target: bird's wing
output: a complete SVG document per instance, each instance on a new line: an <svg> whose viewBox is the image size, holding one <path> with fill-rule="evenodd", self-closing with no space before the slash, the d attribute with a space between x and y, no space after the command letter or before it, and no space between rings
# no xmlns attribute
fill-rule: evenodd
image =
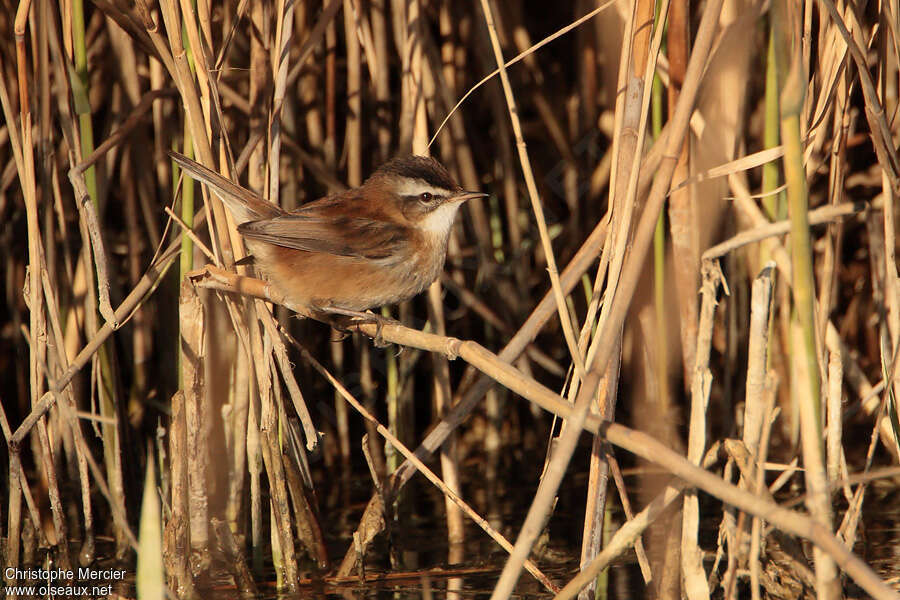
<svg viewBox="0 0 900 600"><path fill-rule="evenodd" d="M333 199L324 199L312 203L298 210L276 218L254 221L243 224L238 228L240 233L248 239L257 240L292 249L372 260L383 260L397 257L399 261L401 247L408 234L404 225L372 217L361 212L348 215L348 206Z"/></svg>

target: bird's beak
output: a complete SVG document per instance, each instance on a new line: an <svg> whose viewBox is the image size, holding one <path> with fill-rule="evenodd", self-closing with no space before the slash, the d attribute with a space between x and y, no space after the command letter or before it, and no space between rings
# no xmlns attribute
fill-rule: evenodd
<svg viewBox="0 0 900 600"><path fill-rule="evenodd" d="M489 194L480 192L462 191L452 197L450 201L458 202L462 202L471 199L483 197L488 197Z"/></svg>

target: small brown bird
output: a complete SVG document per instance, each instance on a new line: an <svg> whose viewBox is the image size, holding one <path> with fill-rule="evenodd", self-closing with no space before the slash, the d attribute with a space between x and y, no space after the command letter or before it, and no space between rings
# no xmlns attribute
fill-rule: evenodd
<svg viewBox="0 0 900 600"><path fill-rule="evenodd" d="M439 276L445 261L450 231L459 207L466 200L488 195L462 190L438 161L424 156L410 156L391 160L380 167L359 187L308 203L290 213L182 155L170 151L170 156L192 177L206 184L229 208L258 270L289 303L321 312L365 317L365 309L404 301L422 292Z"/></svg>

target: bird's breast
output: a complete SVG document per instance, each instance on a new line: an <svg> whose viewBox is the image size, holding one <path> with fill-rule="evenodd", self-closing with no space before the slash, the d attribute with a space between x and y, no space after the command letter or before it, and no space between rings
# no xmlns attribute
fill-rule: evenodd
<svg viewBox="0 0 900 600"><path fill-rule="evenodd" d="M446 254L447 240L426 235L421 244L408 244L393 253L390 257L374 260L298 250L261 243L248 243L256 259L255 263L263 276L291 303L313 308L331 306L360 311L406 300L422 292L440 275Z"/></svg>

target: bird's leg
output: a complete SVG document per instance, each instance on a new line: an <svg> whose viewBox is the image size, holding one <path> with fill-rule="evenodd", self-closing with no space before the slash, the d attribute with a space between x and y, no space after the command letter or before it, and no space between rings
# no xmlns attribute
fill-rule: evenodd
<svg viewBox="0 0 900 600"><path fill-rule="evenodd" d="M373 339L375 346L381 348L386 347L391 344L383 342L382 331L385 324L395 322L394 320L369 311L357 311L336 306L330 305L317 307L317 309L324 313L352 317L364 323L374 323L376 326L376 333Z"/></svg>

